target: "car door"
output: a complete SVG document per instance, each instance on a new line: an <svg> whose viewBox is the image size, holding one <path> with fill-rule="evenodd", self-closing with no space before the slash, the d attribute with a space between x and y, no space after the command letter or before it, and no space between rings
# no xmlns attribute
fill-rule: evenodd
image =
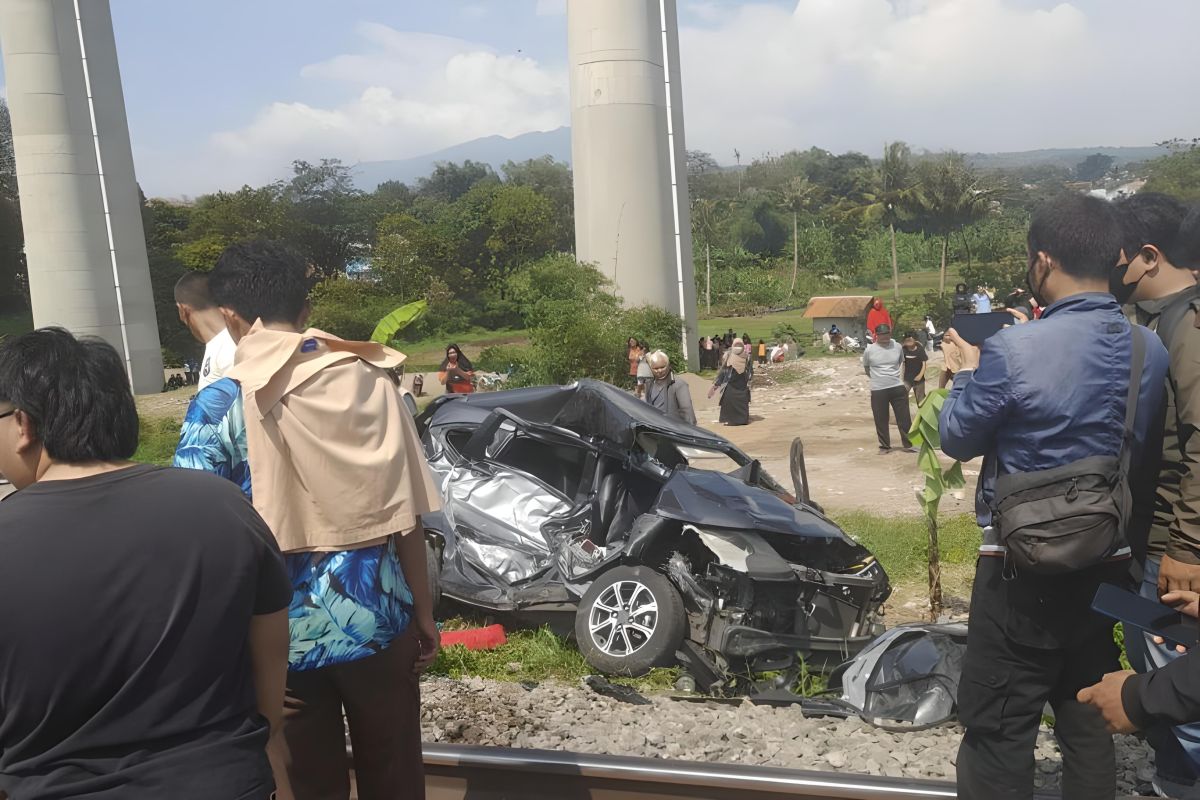
<svg viewBox="0 0 1200 800"><path fill-rule="evenodd" d="M587 445L568 432L542 426L532 426L502 411L493 413L466 442L455 465L447 473L443 486L444 512L457 537L461 555L493 579L510 586L531 582L548 572L553 565L555 542L545 534L546 529L571 518L588 461Z"/></svg>

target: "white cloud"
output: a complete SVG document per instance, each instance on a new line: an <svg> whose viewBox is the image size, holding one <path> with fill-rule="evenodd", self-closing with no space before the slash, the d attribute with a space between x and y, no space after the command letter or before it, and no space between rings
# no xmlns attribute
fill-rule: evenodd
<svg viewBox="0 0 1200 800"><path fill-rule="evenodd" d="M338 157L348 162L408 158L483 136L497 134L512 136L531 131L554 129L569 122L566 73L548 69L530 58L499 54L485 46L450 37L398 31L380 24L363 24L359 30L364 48L304 67L300 76L308 81L328 83L346 95L345 101L327 107L299 101L278 101L261 110L253 121L241 128L212 135L211 145L223 159L221 170L240 181L268 180L278 176L292 158Z"/></svg>
<svg viewBox="0 0 1200 800"><path fill-rule="evenodd" d="M1182 101L1185 84L1170 79L1171 74L1188 75L1187 48L1157 47L1153 76L1112 49L1122 32L1103 30L1083 9L1087 0L1060 3L1007 0L797 0L793 9L760 2L728 8L715 27L708 12L697 17L705 24L681 30L683 80L689 146L711 150L723 164L731 161L734 147L746 155L817 145L838 151L850 148L878 152L885 141L902 138L920 147L974 150L1012 150L1041 147L1149 143L1200 126L1200 111ZM1157 93L1161 102L1155 121L1162 129L1148 129L1145 118L1129 112L1129 97L1147 100ZM1181 29L1194 30L1197 14L1189 8L1190 23Z"/></svg>

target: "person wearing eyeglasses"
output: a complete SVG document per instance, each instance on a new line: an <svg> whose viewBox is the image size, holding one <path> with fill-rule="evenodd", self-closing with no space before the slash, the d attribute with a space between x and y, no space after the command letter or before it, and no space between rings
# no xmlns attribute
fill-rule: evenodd
<svg viewBox="0 0 1200 800"><path fill-rule="evenodd" d="M0 798L120 798L129 800L227 798L268 799L275 789L266 747L282 718L287 659L290 582L270 529L233 484L204 473L134 464L139 423L123 360L109 344L48 327L0 343L0 470L17 490L0 507L0 666Z"/></svg>

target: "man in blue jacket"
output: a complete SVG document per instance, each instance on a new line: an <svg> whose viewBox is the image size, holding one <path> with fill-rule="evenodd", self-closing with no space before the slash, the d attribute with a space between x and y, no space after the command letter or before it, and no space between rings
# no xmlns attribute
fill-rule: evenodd
<svg viewBox="0 0 1200 800"><path fill-rule="evenodd" d="M1098 711L1075 700L1078 691L1118 668L1118 651L1112 640L1112 623L1089 609L1097 586L1107 581L1131 586L1130 557L1054 578L1042 578L1006 568L1005 550L993 528L990 509L996 474L1046 470L1098 455L1115 455L1121 451L1132 353L1131 326L1108 291L1110 275L1119 259L1122 240L1118 218L1110 204L1094 197L1072 196L1054 202L1034 215L1028 237L1028 283L1036 300L1047 309L1039 321L1006 329L990 338L980 351L949 330L946 336L962 350L963 364L939 418L943 452L959 461L985 456L977 494L977 514L983 537L972 596L967 655L959 691L960 717L966 729L957 762L959 798L1032 798L1035 744L1044 706L1048 701L1055 711L1055 733L1064 756L1063 795L1066 800L1102 800L1115 797L1115 760L1112 740ZM1146 355L1134 429L1133 475L1157 471L1158 450L1153 441L1161 409L1168 356L1158 339L1139 326L1132 333L1145 337ZM1150 518L1143 512L1125 534L1135 549L1143 546ZM1136 510L1153 506L1151 480L1135 486L1135 505Z"/></svg>

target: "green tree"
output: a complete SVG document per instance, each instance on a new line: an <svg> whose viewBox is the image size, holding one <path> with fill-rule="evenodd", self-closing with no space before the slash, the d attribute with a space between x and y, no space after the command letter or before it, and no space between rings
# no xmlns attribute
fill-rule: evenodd
<svg viewBox="0 0 1200 800"><path fill-rule="evenodd" d="M914 174L909 146L903 142L893 142L886 146L882 162L874 172L874 190L864 195L868 203L861 209L866 218L887 225L890 237L894 300L899 300L899 265L896 242L896 228L905 209L911 205L914 197Z"/></svg>
<svg viewBox="0 0 1200 800"><path fill-rule="evenodd" d="M481 182L499 182L495 172L489 164L467 160L460 164L449 162L442 162L437 164L431 175L418 181L418 196L449 203L456 201Z"/></svg>
<svg viewBox="0 0 1200 800"><path fill-rule="evenodd" d="M1113 156L1100 153L1090 155L1076 166L1074 171L1076 179L1081 181L1094 182L1103 178L1113 166L1116 160Z"/></svg>
<svg viewBox="0 0 1200 800"><path fill-rule="evenodd" d="M1000 195L1000 188L971 167L961 154L950 152L940 158L920 162L916 170L917 183L910 196L910 207L918 226L930 235L938 236L942 241L939 281L939 292L944 294L948 254L951 235L984 218Z"/></svg>
<svg viewBox="0 0 1200 800"><path fill-rule="evenodd" d="M302 160L293 162L293 179L282 189L281 198L289 219L288 231L290 243L303 253L320 276L329 277L344 273L348 264L367 253L370 230L364 211L369 207L362 194L354 187L351 170L336 159L323 159L316 165Z"/></svg>
<svg viewBox="0 0 1200 800"><path fill-rule="evenodd" d="M729 212L729 204L712 198L698 198L693 201L691 217L694 237L703 243L705 255L705 276L704 293L706 314L711 314L711 286L712 264L711 254L713 241L724 224Z"/></svg>
<svg viewBox="0 0 1200 800"><path fill-rule="evenodd" d="M488 212L489 234L485 243L491 258L491 277L495 281L501 284L515 268L550 253L554 248L557 237L555 214L551 201L528 186L506 185L493 192Z"/></svg>
<svg viewBox="0 0 1200 800"><path fill-rule="evenodd" d="M1176 151L1166 156L1153 160L1147 164L1147 181L1143 191L1152 192L1160 192L1173 195L1187 202L1200 201L1200 148L1185 143L1177 146Z"/></svg>
<svg viewBox="0 0 1200 800"><path fill-rule="evenodd" d="M235 192L219 192L198 198L191 212L186 231L182 234L182 242L175 248L175 254L188 269L210 271L220 254L231 244L255 238L287 239L289 221L285 202L281 196L281 186L274 184L256 189L246 186Z"/></svg>
<svg viewBox="0 0 1200 800"><path fill-rule="evenodd" d="M808 211L815 204L819 189L806 177L792 177L780 192L779 197L781 206L792 215L793 267L789 295L794 294L799 270L799 215Z"/></svg>
<svg viewBox="0 0 1200 800"><path fill-rule="evenodd" d="M556 161L549 155L517 163L510 161L505 163L502 168L506 183L513 186L530 188L549 201L552 207L555 233L553 247L560 252L573 252L575 235L573 178L569 166Z"/></svg>

